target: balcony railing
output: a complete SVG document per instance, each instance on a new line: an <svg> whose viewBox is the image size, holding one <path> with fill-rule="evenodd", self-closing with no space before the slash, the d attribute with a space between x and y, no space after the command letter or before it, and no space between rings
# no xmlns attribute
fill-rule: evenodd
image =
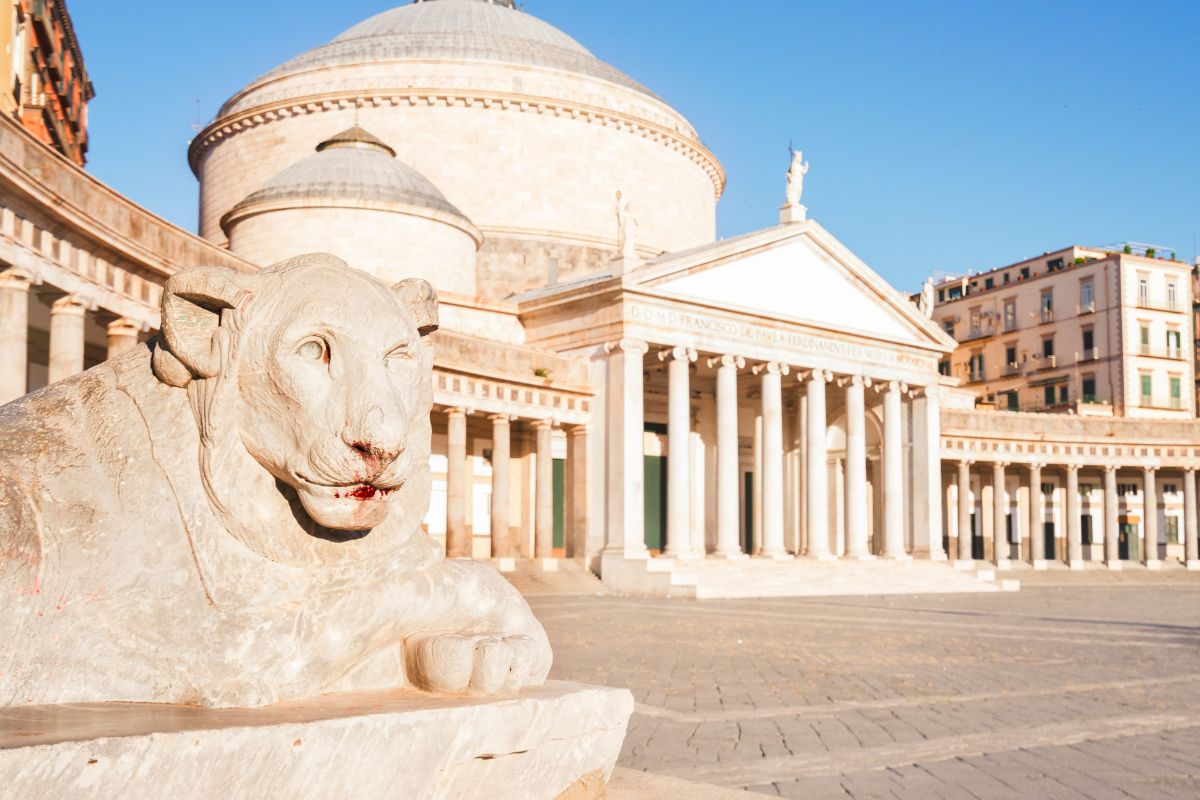
<svg viewBox="0 0 1200 800"><path fill-rule="evenodd" d="M1081 303L1077 308L1077 314L1080 315L1095 313L1096 308L1095 301L1085 303Z"/></svg>
<svg viewBox="0 0 1200 800"><path fill-rule="evenodd" d="M1012 362L1005 365L1003 372L1003 376L1007 377L1021 374L1022 368L1020 364L1016 362Z"/></svg>
<svg viewBox="0 0 1200 800"><path fill-rule="evenodd" d="M1173 360L1184 360L1184 355L1181 347L1165 347L1161 348L1143 344L1139 348L1138 354L1145 357L1159 358Z"/></svg>
<svg viewBox="0 0 1200 800"><path fill-rule="evenodd" d="M1083 349L1079 360L1082 362L1089 362L1099 360L1098 348L1094 347Z"/></svg>
<svg viewBox="0 0 1200 800"><path fill-rule="evenodd" d="M1053 369L1057 368L1057 359L1055 355L1032 356L1031 360L1034 369L1039 371Z"/></svg>
<svg viewBox="0 0 1200 800"><path fill-rule="evenodd" d="M1053 308L1042 308L1040 311L1040 323L1046 323L1054 321L1054 313Z"/></svg>
<svg viewBox="0 0 1200 800"><path fill-rule="evenodd" d="M1166 312L1177 313L1182 313L1184 309L1181 303L1176 300L1172 300L1169 298L1162 300L1138 293L1137 308Z"/></svg>
<svg viewBox="0 0 1200 800"><path fill-rule="evenodd" d="M1174 397L1166 398L1149 395L1141 395L1139 400L1138 407L1147 409L1166 410L1181 410L1185 408L1182 397Z"/></svg>

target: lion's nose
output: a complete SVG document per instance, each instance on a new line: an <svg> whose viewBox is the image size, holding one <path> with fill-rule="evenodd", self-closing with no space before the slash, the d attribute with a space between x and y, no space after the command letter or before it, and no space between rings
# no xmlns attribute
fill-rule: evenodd
<svg viewBox="0 0 1200 800"><path fill-rule="evenodd" d="M377 405L366 409L357 420L345 424L341 439L367 466L372 474L380 473L399 458L406 448L406 436L404 415L397 408L389 412Z"/></svg>

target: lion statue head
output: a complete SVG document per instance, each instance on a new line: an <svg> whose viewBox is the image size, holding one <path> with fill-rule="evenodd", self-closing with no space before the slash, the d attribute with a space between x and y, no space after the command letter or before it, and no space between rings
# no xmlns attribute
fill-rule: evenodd
<svg viewBox="0 0 1200 800"><path fill-rule="evenodd" d="M201 477L212 508L230 533L261 555L288 565L336 564L396 547L417 531L428 504L432 356L424 338L438 327L437 295L426 281L412 278L389 287L331 255L317 254L294 258L249 275L214 266L183 271L171 277L163 290L161 334L154 344L153 373L172 390L186 389L199 431Z"/></svg>

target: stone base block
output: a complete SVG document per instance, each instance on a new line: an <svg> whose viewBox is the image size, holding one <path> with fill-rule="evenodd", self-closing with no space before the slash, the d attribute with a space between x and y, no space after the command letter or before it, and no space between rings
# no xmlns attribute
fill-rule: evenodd
<svg viewBox="0 0 1200 800"><path fill-rule="evenodd" d="M780 223L786 224L806 221L807 216L807 209L803 204L792 205L785 203L780 209Z"/></svg>
<svg viewBox="0 0 1200 800"><path fill-rule="evenodd" d="M559 560L556 558L542 558L537 560L538 566L543 572L554 572L559 570Z"/></svg>
<svg viewBox="0 0 1200 800"><path fill-rule="evenodd" d="M580 800L602 797L620 750L634 702L628 691L552 682L509 699L439 698L408 691L335 695L261 709L213 709L143 704L89 704L0 708L0 794L13 797L118 799L260 797L317 798L448 798L452 797L555 798L563 795Z"/></svg>
<svg viewBox="0 0 1200 800"><path fill-rule="evenodd" d="M516 571L517 567L517 559L510 557L503 557L494 559L492 560L499 572L503 573L511 573Z"/></svg>
<svg viewBox="0 0 1200 800"><path fill-rule="evenodd" d="M1185 568L1190 571L1200 571L1200 560L1190 560L1185 562Z"/></svg>
<svg viewBox="0 0 1200 800"><path fill-rule="evenodd" d="M727 554L718 552L711 554L710 558L722 560L731 560L735 561L748 559L750 557L742 552L738 551L736 552Z"/></svg>
<svg viewBox="0 0 1200 800"><path fill-rule="evenodd" d="M1006 570L1010 568L1010 563L1008 559L998 559L995 564L995 570Z"/></svg>
<svg viewBox="0 0 1200 800"><path fill-rule="evenodd" d="M998 583L1000 590L1006 592L1015 592L1020 590L1020 580L1016 579L1001 579Z"/></svg>
<svg viewBox="0 0 1200 800"><path fill-rule="evenodd" d="M795 556L793 554L784 552L785 553L769 554L760 554L754 557L760 559L774 561L790 561L795 560Z"/></svg>
<svg viewBox="0 0 1200 800"><path fill-rule="evenodd" d="M845 556L850 560L865 562L878 560L876 555L867 553L868 554L850 555ZM944 556L941 560L945 560ZM940 560L935 558L934 560Z"/></svg>
<svg viewBox="0 0 1200 800"><path fill-rule="evenodd" d="M1155 560L1153 561L1147 561L1145 564L1146 569L1150 571L1161 571L1163 567L1163 563L1159 560Z"/></svg>
<svg viewBox="0 0 1200 800"><path fill-rule="evenodd" d="M1085 568L1085 563L1081 560L1070 560L1067 565L1069 570L1081 570Z"/></svg>
<svg viewBox="0 0 1200 800"><path fill-rule="evenodd" d="M1046 571L1048 568L1048 561L1042 559L1032 561L1032 568L1036 571Z"/></svg>
<svg viewBox="0 0 1200 800"><path fill-rule="evenodd" d="M1118 561L1111 561L1107 563L1107 568L1111 571L1121 571L1123 567L1122 562Z"/></svg>

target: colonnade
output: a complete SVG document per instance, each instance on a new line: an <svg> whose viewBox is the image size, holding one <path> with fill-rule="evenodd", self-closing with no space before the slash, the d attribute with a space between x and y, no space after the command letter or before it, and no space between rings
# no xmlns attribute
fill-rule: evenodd
<svg viewBox="0 0 1200 800"><path fill-rule="evenodd" d="M107 357L111 358L136 346L143 327L139 322L100 311L92 301L82 295L62 293L47 286L39 289L39 294L55 297L50 304L48 383L56 382L82 371L85 367L85 325L88 313L99 313L106 324L107 340ZM33 275L19 268L13 267L0 271L0 405L19 398L32 388L28 384L29 310L34 283Z"/></svg>
<svg viewBox="0 0 1200 800"><path fill-rule="evenodd" d="M489 414L486 419L491 423L491 502L489 518L490 555L494 558L553 558L554 550L553 434L558 425L552 418L521 420L506 414ZM467 497L472 473L469 466L467 446L468 419L475 413L466 407L449 407L444 410L447 426L446 514L446 553L448 558L471 558L474 554L474 533L467 517ZM563 426L567 437L566 477L564 502L566 509L565 551L568 557L583 557L588 521L587 475L588 427L584 425ZM523 422L532 430L534 444L532 549L523 548L521 534L514 528L511 501L512 483L517 477L513 468L513 422Z"/></svg>
<svg viewBox="0 0 1200 800"><path fill-rule="evenodd" d="M1027 490L1027 520L1013 519L1012 524L1019 542L1028 539L1028 547L1019 547L1017 558L1026 558L1035 567L1044 567L1048 560L1056 557L1071 568L1081 568L1085 560L1080 485L1080 474L1083 469L1102 472L1103 523L1097 532L1103 543L1103 560L1111 569L1120 569L1121 499L1117 473L1122 470L1137 471L1137 478L1124 484L1139 486L1142 499L1137 518L1140 536L1131 530L1126 531L1127 538L1142 539L1140 561L1153 570L1161 564L1164 544L1159 526L1160 498L1159 486L1163 473L1182 477L1183 561L1193 568L1200 567L1198 541L1196 468L1165 470L1152 465L1125 466L1114 464L1086 467L1075 464L1050 465L1039 462L1015 465L998 459L982 467L981 482L991 485L990 509L979 508L982 513L991 515L991 536L984 539L983 558L1003 568L1013 558L1012 543L1006 537L1012 505L1007 486L1010 468L1023 472L1022 488ZM974 560L979 554L973 546L977 540L973 517L977 502L971 487L973 460L959 460L956 465L957 524L947 532L948 549L952 558L963 561ZM1047 519L1047 509L1043 483L1049 468L1063 475L1065 538L1063 552L1048 555L1044 530Z"/></svg>
<svg viewBox="0 0 1200 800"><path fill-rule="evenodd" d="M906 517L917 500L906 501L905 465L909 447L923 447L908 435L905 401L917 394L902 382L818 368L797 369L783 361L750 361L730 352L702 358L695 349L677 346L656 349L649 361L667 362L667 487L665 556L680 558L757 556L779 560L805 554L821 560L841 557L830 519L844 520L845 557L873 558L868 512L867 389L879 394L882 420L882 483L881 546L877 555L893 559L908 558ZM645 341L624 339L606 345L608 538L604 553L629 558L646 558L643 500L644 359L651 349ZM702 364L715 373L715 535L699 548L690 515L694 506L692 430L693 370ZM752 553L745 553L739 534L743 518L739 484L742 456L739 413L748 393L739 391L739 373L753 375L753 394L757 394L754 432L754 498L756 536ZM844 510L830 514L827 389L832 383L845 390L846 434ZM798 449L785 442L785 398L795 397L791 442L804 442ZM941 555L940 539L931 543L931 558ZM804 502L789 503L789 496L798 487ZM787 537L789 512L797 536ZM921 454L936 465L936 451ZM789 451L799 457L789 463Z"/></svg>

